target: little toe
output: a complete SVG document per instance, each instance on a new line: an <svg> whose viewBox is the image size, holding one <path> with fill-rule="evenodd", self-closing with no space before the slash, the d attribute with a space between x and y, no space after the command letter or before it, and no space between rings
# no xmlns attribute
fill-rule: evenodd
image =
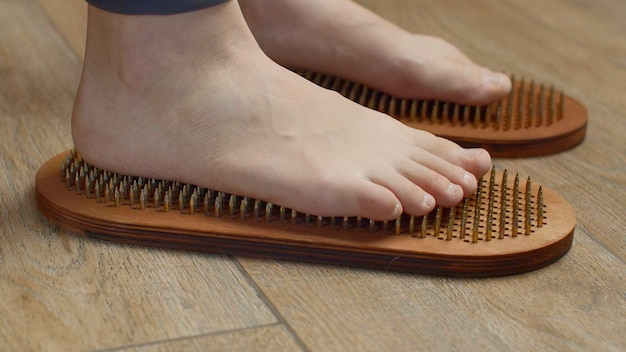
<svg viewBox="0 0 626 352"><path fill-rule="evenodd" d="M362 180L361 182L353 183L351 187L346 188L347 194L342 198L337 200L341 206L350 206L354 209L349 212L353 215L357 214L363 217L379 221L395 219L402 214L404 210L401 200L388 188L368 180ZM354 201L351 206L346 200L352 198Z"/></svg>
<svg viewBox="0 0 626 352"><path fill-rule="evenodd" d="M414 182L409 178L399 173L391 172L380 179L373 179L372 181L391 191L400 200L404 212L408 214L417 215L422 215L428 213L434 208L438 201L435 196L432 195L427 192L418 184Z"/></svg>

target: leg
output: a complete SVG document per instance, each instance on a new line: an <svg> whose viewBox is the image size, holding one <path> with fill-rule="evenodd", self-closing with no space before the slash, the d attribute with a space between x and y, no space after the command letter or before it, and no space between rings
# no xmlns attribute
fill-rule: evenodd
<svg viewBox="0 0 626 352"><path fill-rule="evenodd" d="M394 218L403 210L409 213L422 214L432 209L435 203L453 205L476 188L476 176L482 175L490 167L490 158L484 150L465 150L450 142L407 127L383 115L352 103L336 94L318 87L276 64L262 52L248 28L236 2L229 2L195 11L163 16L144 15L132 16L113 13L90 6L85 60L72 118L72 133L76 149L93 165L125 174L175 180L265 200L311 214L343 216L359 215L379 220Z"/></svg>
<svg viewBox="0 0 626 352"><path fill-rule="evenodd" d="M254 0L240 0L245 17L261 47L275 61L287 67L310 70L335 75L358 82L402 98L437 99L472 104L488 103L504 96L510 91L511 83L506 75L488 70L473 63L455 47L439 38L409 33L349 0L274 0L270 1Z"/></svg>

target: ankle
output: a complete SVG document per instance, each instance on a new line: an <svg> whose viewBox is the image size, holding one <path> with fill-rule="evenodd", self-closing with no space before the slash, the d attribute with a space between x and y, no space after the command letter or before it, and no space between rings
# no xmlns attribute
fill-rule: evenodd
<svg viewBox="0 0 626 352"><path fill-rule="evenodd" d="M255 47L256 44L235 2L229 2L212 7L180 14L168 15L123 15L108 12L89 6L86 50L85 57L85 72L113 78L132 85L141 85L148 86L155 83L150 78L164 80L164 75L172 69L201 65L239 57L242 47Z"/></svg>

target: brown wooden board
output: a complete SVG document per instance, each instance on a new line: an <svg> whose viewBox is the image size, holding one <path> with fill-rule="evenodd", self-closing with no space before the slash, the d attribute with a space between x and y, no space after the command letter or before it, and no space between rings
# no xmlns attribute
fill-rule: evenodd
<svg viewBox="0 0 626 352"><path fill-rule="evenodd" d="M166 181L173 196L153 198L139 198L137 189L127 185L138 182L146 189L158 181L107 173L110 193L88 181L93 169L72 151L70 155L60 154L46 162L37 173L36 182L37 205L40 211L53 222L87 236L125 243L258 257L282 259L389 270L453 276L496 276L520 273L540 268L554 262L566 254L571 245L576 220L573 207L556 192L542 188L529 180L521 182L512 175L504 178L503 173L493 170L487 180L481 180L479 191L455 207L438 209L424 216L412 217L406 214L394 221L376 222L358 218L335 218L310 216L266 203L232 195L226 195L190 185L181 185ZM192 190L201 196L190 196Z"/></svg>
<svg viewBox="0 0 626 352"><path fill-rule="evenodd" d="M581 103L550 86L526 80L518 80L512 77L513 88L509 96L488 106L472 106L432 100L400 99L359 84L331 76L312 72L299 72L302 76L323 87L339 92L344 96L360 104L389 115L408 125L454 141L465 147L482 147L489 151L493 157L527 157L553 154L570 149L581 143L585 138L588 115L586 109Z"/></svg>

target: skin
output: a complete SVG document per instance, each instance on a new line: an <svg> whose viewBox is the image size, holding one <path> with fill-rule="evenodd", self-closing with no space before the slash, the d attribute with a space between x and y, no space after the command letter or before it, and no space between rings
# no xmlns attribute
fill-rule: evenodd
<svg viewBox="0 0 626 352"><path fill-rule="evenodd" d="M210 8L169 16L128 16L106 12L90 6L85 61L72 116L72 133L76 149L93 165L124 174L181 181L240 195L261 199L306 213L328 216L361 216L378 220L394 219L402 212L418 215L431 211L436 204L451 206L476 189L476 177L484 174L491 165L489 154L481 149L466 150L447 140L405 126L387 116L352 103L336 93L320 88L278 65L264 54L249 29L236 2L231 1Z"/></svg>
<svg viewBox="0 0 626 352"><path fill-rule="evenodd" d="M315 71L338 76L362 83L400 98L433 99L476 105L490 103L507 95L511 88L511 81L505 74L491 71L474 63L453 45L439 38L409 33L350 0L240 0L242 11L255 37L266 54L278 63L287 67Z"/></svg>

